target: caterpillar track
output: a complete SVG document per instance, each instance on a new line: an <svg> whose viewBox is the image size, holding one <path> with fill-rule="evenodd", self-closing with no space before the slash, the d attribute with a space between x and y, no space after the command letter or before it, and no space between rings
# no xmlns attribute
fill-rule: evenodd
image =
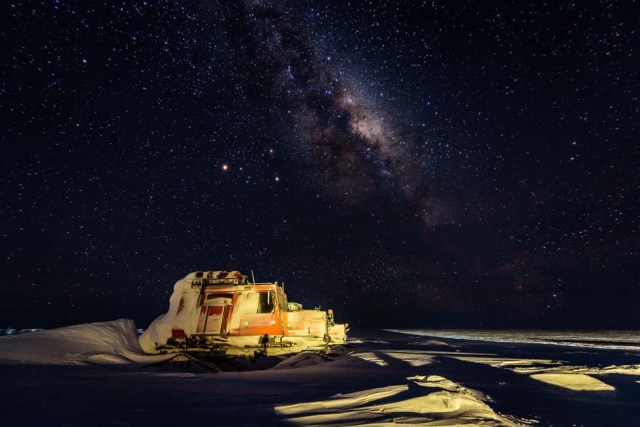
<svg viewBox="0 0 640 427"><path fill-rule="evenodd" d="M270 357L257 353L252 358L244 357L212 356L205 353L201 354L197 354L186 352L177 352L170 359L144 366L147 368L158 368L203 373L236 372L251 371L269 369L275 366L279 363L287 359L284 357ZM324 361L331 362L342 356L347 355L352 353L350 346L336 346L328 351L305 351L298 354L295 361L292 366L299 364L318 356Z"/></svg>

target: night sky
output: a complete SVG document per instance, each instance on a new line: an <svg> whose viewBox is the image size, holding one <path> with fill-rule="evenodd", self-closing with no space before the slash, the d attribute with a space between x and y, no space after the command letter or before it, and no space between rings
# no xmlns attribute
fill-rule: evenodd
<svg viewBox="0 0 640 427"><path fill-rule="evenodd" d="M127 1L11 1L4 11L1 30L0 327L47 327L128 317L141 327L166 310L174 281L195 270L254 270L257 281L284 281L288 297L309 307L335 308L337 319L360 327L569 328L640 328L640 6L637 2L401 1Z"/></svg>

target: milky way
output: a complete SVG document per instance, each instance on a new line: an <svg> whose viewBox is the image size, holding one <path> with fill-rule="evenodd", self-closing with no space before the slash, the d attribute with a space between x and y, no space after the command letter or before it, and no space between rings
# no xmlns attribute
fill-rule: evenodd
<svg viewBox="0 0 640 427"><path fill-rule="evenodd" d="M260 68L268 70L274 94L288 114L292 115L299 130L301 143L307 145L322 176L321 181L329 186L332 194L348 205L371 202L372 195L385 191L391 197L400 194L425 223L433 227L444 218L442 206L435 206L426 191L424 175L414 158L408 134L401 138L396 131L400 125L383 110L373 105L364 94L359 94L332 71L325 59L316 53L312 40L277 7L263 2L247 2L246 7L246 24L255 38L252 43L256 48L253 59Z"/></svg>

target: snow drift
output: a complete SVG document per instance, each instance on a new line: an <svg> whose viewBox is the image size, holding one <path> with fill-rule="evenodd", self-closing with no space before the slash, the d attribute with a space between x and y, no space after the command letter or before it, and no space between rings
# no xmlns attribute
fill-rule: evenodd
<svg viewBox="0 0 640 427"><path fill-rule="evenodd" d="M0 363L59 365L95 363L112 364L141 363L149 363L167 358L167 356L150 356L145 354L139 344L137 331L134 322L129 319L121 319L112 321L77 325L22 335L0 337Z"/></svg>
<svg viewBox="0 0 640 427"><path fill-rule="evenodd" d="M143 351L150 354L157 353L156 346L159 343L165 343L172 335L172 329L182 329L188 336L194 333L193 327L196 323L198 312L195 308L197 304L199 293L199 289L191 289L192 282L195 277L195 273L191 273L175 283L173 292L170 298L170 304L169 309L166 314L161 315L154 320L139 338L139 344ZM183 302L183 308L179 313L179 309L181 298Z"/></svg>

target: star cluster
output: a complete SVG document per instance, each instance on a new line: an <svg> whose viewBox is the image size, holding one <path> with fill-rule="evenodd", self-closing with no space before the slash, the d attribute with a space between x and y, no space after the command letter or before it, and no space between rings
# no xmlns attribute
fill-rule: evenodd
<svg viewBox="0 0 640 427"><path fill-rule="evenodd" d="M260 280L284 280L290 297L307 305L333 306L340 320L363 326L460 327L637 327L640 230L640 142L639 134L640 76L636 7L616 1L585 5L571 2L489 4L433 2L210 1L11 1L2 31L0 235L0 322L44 327L129 316L143 325L163 310L173 282L189 271L215 269L253 270Z"/></svg>

